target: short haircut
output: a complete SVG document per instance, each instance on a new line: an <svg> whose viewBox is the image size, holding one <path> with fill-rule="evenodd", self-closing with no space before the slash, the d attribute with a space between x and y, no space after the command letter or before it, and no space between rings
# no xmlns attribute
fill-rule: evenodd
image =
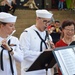
<svg viewBox="0 0 75 75"><path fill-rule="evenodd" d="M55 23L60 23L60 21L59 20L55 20Z"/></svg>
<svg viewBox="0 0 75 75"><path fill-rule="evenodd" d="M63 22L61 26L63 30L66 26L71 26L73 23L74 27L75 30L75 22L71 20L67 20L63 21Z"/></svg>

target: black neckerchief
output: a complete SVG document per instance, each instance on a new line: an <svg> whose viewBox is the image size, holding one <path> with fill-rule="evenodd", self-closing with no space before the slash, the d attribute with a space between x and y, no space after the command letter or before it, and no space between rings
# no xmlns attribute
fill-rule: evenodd
<svg viewBox="0 0 75 75"><path fill-rule="evenodd" d="M4 71L3 58L3 51L6 49L2 46L1 45L2 50L1 51L1 57L0 55L1 59L1 70ZM11 52L8 52L10 64L10 68L11 68L12 75L14 75L13 64L12 63L12 59L10 53ZM8 42L8 45L10 45L10 39Z"/></svg>
<svg viewBox="0 0 75 75"><path fill-rule="evenodd" d="M42 50L42 43L44 43L46 48L47 49L48 49L47 46L46 41L45 43L47 36L48 38L47 34L48 35L46 31L46 34L45 39L42 39L42 38L38 32L39 31L34 30L37 34L41 40L40 47L40 53Z"/></svg>

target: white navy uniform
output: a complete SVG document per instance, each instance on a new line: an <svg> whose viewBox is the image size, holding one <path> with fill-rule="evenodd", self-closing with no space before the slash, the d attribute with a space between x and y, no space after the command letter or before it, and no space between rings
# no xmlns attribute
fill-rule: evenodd
<svg viewBox="0 0 75 75"><path fill-rule="evenodd" d="M46 73L45 69L41 70L34 71L28 72L25 71L32 65L32 64L39 55L41 53L40 48L40 44L41 40L35 31L35 30L41 35L42 39L45 39L46 33L45 31L42 32L38 30L35 26L35 25L32 26L26 29L25 30L21 35L20 38L20 46L23 51L24 55L24 60L21 64L21 75L46 75ZM43 52L46 48L44 42L42 45L42 50ZM50 69L49 68L48 75L51 75ZM50 36L50 38L52 42L52 38Z"/></svg>
<svg viewBox="0 0 75 75"><path fill-rule="evenodd" d="M22 51L20 50L20 47L19 47L19 41L18 38L14 37L14 36L12 36L10 37L10 44L14 44L15 46L11 46L12 49L13 49L14 52L14 54L10 56L12 57L13 69L14 70L14 75L17 75L17 70L16 70L16 62L15 61L21 62L23 60L23 54ZM4 65L4 71L1 70L1 65L0 65L0 75L12 75L12 73L11 74L10 61L9 61L9 55L8 55L8 51L4 49L3 51L3 65ZM0 41L2 41L3 39L2 37L0 37ZM0 54L1 54L1 50L2 50L1 46L0 46ZM0 56L1 56L1 55ZM0 60L1 61L1 60ZM0 64L1 64L1 63Z"/></svg>

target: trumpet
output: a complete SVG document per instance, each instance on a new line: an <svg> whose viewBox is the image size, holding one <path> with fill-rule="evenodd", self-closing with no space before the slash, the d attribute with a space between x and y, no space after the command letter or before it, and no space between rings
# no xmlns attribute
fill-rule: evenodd
<svg viewBox="0 0 75 75"><path fill-rule="evenodd" d="M17 31L15 30L9 35L8 36L6 39L8 41L12 35ZM2 44L2 42L0 42L0 47Z"/></svg>

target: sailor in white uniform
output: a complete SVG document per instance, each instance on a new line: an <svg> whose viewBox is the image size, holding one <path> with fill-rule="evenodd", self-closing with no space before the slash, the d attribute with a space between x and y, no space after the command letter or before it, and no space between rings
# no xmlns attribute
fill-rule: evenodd
<svg viewBox="0 0 75 75"><path fill-rule="evenodd" d="M21 34L20 39L20 46L23 51L24 55L24 60L21 65L21 75L46 75L46 73L45 69L41 70L39 70L27 72L26 71L32 64L34 62L41 52L48 48L46 41L48 36L47 35L46 31L45 31L48 24L50 24L50 19L51 19L53 14L49 12L46 10L36 10L36 16L37 14L36 20L36 24L31 26L31 27L28 28L24 30L25 31ZM51 36L49 36L51 42L49 42L53 45ZM48 71L48 75L51 75L50 68Z"/></svg>
<svg viewBox="0 0 75 75"><path fill-rule="evenodd" d="M14 27L17 17L18 16L14 16L8 13L1 12L0 15L0 75L17 75L16 62L14 61L22 62L23 58L23 54L21 50L20 51L19 42L18 38L17 38L11 35L15 32L13 32L15 29L15 25Z"/></svg>

